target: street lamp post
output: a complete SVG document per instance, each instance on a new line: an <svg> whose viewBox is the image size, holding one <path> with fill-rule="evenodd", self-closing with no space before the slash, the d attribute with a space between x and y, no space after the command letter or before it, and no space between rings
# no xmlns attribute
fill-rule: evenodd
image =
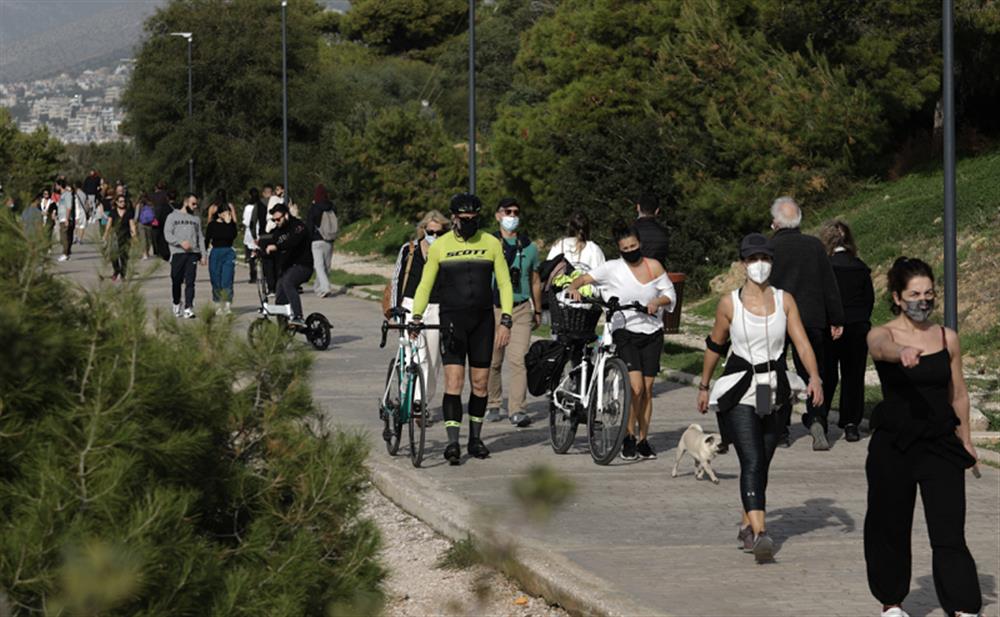
<svg viewBox="0 0 1000 617"><path fill-rule="evenodd" d="M283 175L286 203L290 201L290 190L288 174L288 109L287 86L287 0L282 0L281 4L282 14L282 103L283 125Z"/></svg>
<svg viewBox="0 0 1000 617"><path fill-rule="evenodd" d="M189 122L193 114L193 91L192 68L192 51L193 33L189 32L172 32L170 36L178 36L186 39L187 43L188 84L188 116ZM194 193L194 172L193 149L192 147L189 157L188 163L189 191Z"/></svg>
<svg viewBox="0 0 1000 617"><path fill-rule="evenodd" d="M943 73L942 85L943 113L944 203L943 229L944 233L944 254L945 298L944 317L945 325L957 331L957 272L956 229L955 126L953 66L953 0L943 0L942 13Z"/></svg>
<svg viewBox="0 0 1000 617"><path fill-rule="evenodd" d="M468 32L469 36L468 63L468 120L469 174L469 192L475 195L476 189L476 102L475 77L475 0L469 0L469 8L468 12L469 20Z"/></svg>

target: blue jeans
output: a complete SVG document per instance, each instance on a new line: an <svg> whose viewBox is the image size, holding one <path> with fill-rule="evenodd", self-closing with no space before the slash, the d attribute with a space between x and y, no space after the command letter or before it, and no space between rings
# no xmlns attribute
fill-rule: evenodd
<svg viewBox="0 0 1000 617"><path fill-rule="evenodd" d="M235 251L230 247L212 248L209 258L209 269L213 301L217 302L224 301L231 302L233 298L233 289L235 266Z"/></svg>

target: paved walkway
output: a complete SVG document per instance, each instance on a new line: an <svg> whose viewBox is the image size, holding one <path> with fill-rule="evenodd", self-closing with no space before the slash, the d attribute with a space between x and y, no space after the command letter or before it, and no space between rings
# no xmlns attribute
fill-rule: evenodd
<svg viewBox="0 0 1000 617"><path fill-rule="evenodd" d="M714 429L714 419L695 413L695 388L657 382L651 443L661 456L658 460L597 467L585 452L582 437L568 455L556 456L548 446L545 403L532 400L533 427L517 430L505 423L485 425L485 440L493 454L489 461L472 460L455 469L442 463L444 428L439 421L429 432L426 468L414 470L405 456L391 460L381 443L376 403L392 349L378 350L379 308L373 303L345 296L322 300L307 296L306 311L322 310L335 325L332 349L315 355L314 394L332 425L368 432L374 445L370 466L389 496L443 532L456 536L473 520L472 511L492 511L500 531L516 529L525 553L550 560L553 567L551 584L594 599L589 605L607 613L694 615L878 615L878 607L867 589L862 544L866 484L863 470L867 440L853 444L842 441L837 430L833 450L815 454L800 424L794 427L792 448L778 450L770 474L768 527L780 547L774 564L758 566L734 547L738 514L738 464L734 454L719 457L714 465L722 484L694 480L690 461L676 480L669 475L678 437L692 421ZM968 479L967 537L978 566L988 615L997 616L997 578L1000 573L1000 473L984 465L982 480ZM518 524L509 494L510 480L536 464L547 464L574 480L577 490L570 502L544 526ZM940 615L931 577L930 553L922 512L915 515L912 591L903 605L913 616ZM93 284L99 262L92 248L84 247L76 258L57 267L81 282ZM234 307L244 328L256 305L255 287L246 284L246 269L239 269ZM150 304L169 310L169 280L162 266L144 287ZM206 268L199 268L198 306L206 305L210 293Z"/></svg>

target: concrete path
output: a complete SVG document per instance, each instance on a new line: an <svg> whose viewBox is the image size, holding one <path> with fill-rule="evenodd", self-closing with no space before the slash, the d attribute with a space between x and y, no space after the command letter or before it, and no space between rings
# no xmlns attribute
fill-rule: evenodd
<svg viewBox="0 0 1000 617"><path fill-rule="evenodd" d="M778 450L770 472L768 527L780 547L774 564L758 566L735 546L738 517L738 464L734 453L715 459L721 485L695 480L689 458L679 478L669 476L678 437L692 421L714 431L715 419L695 413L695 389L665 382L657 383L651 443L661 456L658 460L597 467L585 451L582 429L576 447L564 456L554 455L547 442L546 403L533 399L530 408L536 423L527 429L516 429L505 423L487 424L483 433L493 456L487 461L472 460L455 469L442 463L444 429L440 421L428 431L428 458L423 469L414 469L405 456L390 458L382 445L376 403L393 346L378 350L379 307L374 303L344 296L324 300L306 296L306 311L323 311L335 325L332 349L315 355L314 395L332 425L368 432L373 445L370 465L377 485L392 499L448 536L461 537L470 527L480 532L486 524L499 536L518 539L525 585L579 611L611 614L732 615L877 615L879 607L868 591L862 545L866 485L864 471L867 442L845 443L835 428L833 450L815 454L801 424L794 427L792 448ZM987 615L997 616L997 579L1000 574L1000 472L984 465L980 481L967 476L968 509L966 531L979 571ZM510 493L510 480L539 464L549 465L575 482L576 494L547 524L539 526L518 519ZM940 615L931 576L930 552L922 511L915 515L912 591L903 604L912 616ZM93 248L84 246L72 260L57 267L82 283L94 284L99 261ZM256 306L255 287L246 283L246 269L238 269L235 305L244 328ZM162 266L144 287L150 306L169 310L169 280ZM206 268L200 268L197 306L206 306L210 292Z"/></svg>

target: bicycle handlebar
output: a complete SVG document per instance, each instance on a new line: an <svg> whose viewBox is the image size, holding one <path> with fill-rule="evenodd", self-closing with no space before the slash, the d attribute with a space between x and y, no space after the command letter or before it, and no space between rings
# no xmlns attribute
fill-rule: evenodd
<svg viewBox="0 0 1000 617"><path fill-rule="evenodd" d="M581 302L596 305L604 308L613 313L628 310L645 313L648 313L648 307L637 302L633 302L628 304L620 304L617 297L613 296L606 301L594 298L581 297Z"/></svg>
<svg viewBox="0 0 1000 617"><path fill-rule="evenodd" d="M405 324L391 324L387 321L383 321L381 328L381 341L379 347L384 348L386 344L389 330L405 330L409 332L418 332L424 330L444 330L445 328L440 325L429 325L421 323L416 323L412 322ZM449 325L448 331L453 331L453 326Z"/></svg>

